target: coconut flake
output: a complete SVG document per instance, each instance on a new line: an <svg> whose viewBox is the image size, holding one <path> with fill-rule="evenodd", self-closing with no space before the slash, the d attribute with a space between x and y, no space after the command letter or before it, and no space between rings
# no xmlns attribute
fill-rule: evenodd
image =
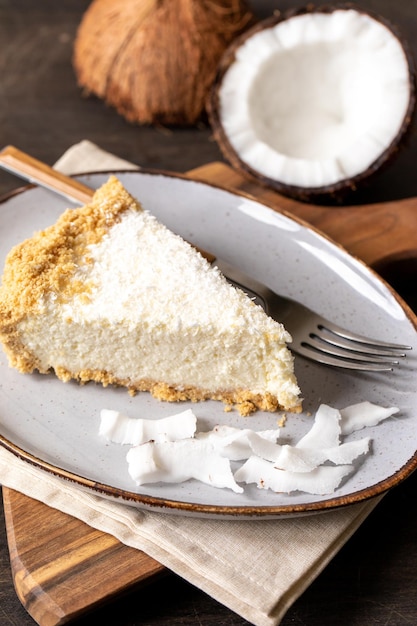
<svg viewBox="0 0 417 626"><path fill-rule="evenodd" d="M195 479L214 487L221 488L228 488L237 493L242 493L243 489L236 483L232 473L229 460L221 456L209 441L201 440L192 438L173 442L150 442L131 448L127 454L128 470L131 477L138 485L157 482L180 483L191 479Z"/></svg>
<svg viewBox="0 0 417 626"><path fill-rule="evenodd" d="M255 483L260 489L269 489L275 492L288 493L299 491L315 495L329 495L338 487L345 476L352 472L354 468L352 465L330 466L321 466L309 472L304 472L300 473L287 471L279 469L273 464L258 457L250 457L242 467L238 469L235 475L235 480L246 484Z"/></svg>
<svg viewBox="0 0 417 626"><path fill-rule="evenodd" d="M116 411L106 410L101 411L100 434L112 442L135 445L127 454L128 470L133 480L139 485L158 482L179 483L192 479L198 480L213 487L230 489L237 493L244 492L238 482L253 483L276 492L303 491L310 494L327 495L337 489L344 477L354 470L354 461L369 452L371 441L369 436L356 441L342 442L341 437L368 426L374 426L399 411L394 407L386 408L367 402L361 402L340 411L325 404L319 406L310 430L294 445L279 443L280 429L256 431L247 428L241 429L225 425L218 425L208 432L197 432L197 422L195 414L190 410L158 420L131 419ZM246 461L233 475L230 461Z"/></svg>
<svg viewBox="0 0 417 626"><path fill-rule="evenodd" d="M341 430L343 435L348 435L355 431L368 427L375 426L389 417L399 412L399 408L395 407L384 408L384 407L374 404L368 401L349 406L341 410Z"/></svg>
<svg viewBox="0 0 417 626"><path fill-rule="evenodd" d="M178 414L157 420L129 418L118 411L103 409L100 414L101 421L100 424L99 434L114 443L137 445L151 440L156 441L174 441L192 437L195 435L197 419L193 412L189 409Z"/></svg>
<svg viewBox="0 0 417 626"><path fill-rule="evenodd" d="M369 451L370 443L370 437L355 441L349 442L330 448L300 448L287 445L282 447L279 455L274 462L277 468L293 472L310 472L326 462L330 462L336 465L345 465L350 464L360 456L365 454Z"/></svg>
<svg viewBox="0 0 417 626"><path fill-rule="evenodd" d="M322 403L319 407L316 413L313 427L310 430L296 445L297 448L310 448L317 449L330 448L338 446L340 442L341 429L340 424L341 416L340 411Z"/></svg>
<svg viewBox="0 0 417 626"><path fill-rule="evenodd" d="M254 453L260 456L271 454L272 454L274 459L276 454L275 450L281 448L275 444L280 434L280 429L261 431L257 432L250 429L241 429L232 427L225 425L216 425L212 431L197 433L196 437L200 439L209 441L220 454L232 460L245 460Z"/></svg>

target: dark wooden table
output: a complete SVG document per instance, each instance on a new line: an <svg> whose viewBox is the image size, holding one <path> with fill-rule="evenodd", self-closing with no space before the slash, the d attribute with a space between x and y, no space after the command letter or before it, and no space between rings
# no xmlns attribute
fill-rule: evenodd
<svg viewBox="0 0 417 626"><path fill-rule="evenodd" d="M96 99L83 99L77 87L71 65L72 45L75 31L89 0L0 0L0 145L12 144L51 164L72 144L83 139L89 139L104 148L145 167L182 171L222 158L207 126L188 129L141 128L129 125L112 110ZM374 624L401 626L417 624L417 474L389 493L361 528L299 600L292 606L282 621L283 626L295 624L314 626L367 626ZM104 626L164 625L187 624L240 626L247 622L179 578L171 575L143 590L139 590L88 616L73 622L74 626L85 626L95 619ZM406 147L387 171L353 199L356 203L372 202L417 195L417 138L415 128ZM22 607L14 592L4 528L4 517L0 510L0 626L31 626L34 622ZM363 0L362 5L388 17L402 29L417 59L417 0ZM303 5L297 1L252 0L252 6L259 17L265 17L275 9ZM416 300L413 286L416 278L410 271L406 283L403 276L389 276L392 281L414 305ZM20 185L20 180L0 171L0 195Z"/></svg>

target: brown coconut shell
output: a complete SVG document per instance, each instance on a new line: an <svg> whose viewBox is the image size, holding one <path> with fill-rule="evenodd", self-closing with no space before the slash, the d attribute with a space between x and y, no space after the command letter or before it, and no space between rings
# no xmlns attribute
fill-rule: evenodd
<svg viewBox="0 0 417 626"><path fill-rule="evenodd" d="M220 58L232 40L256 21L245 0L94 0L84 15L78 29L74 45L73 63L78 83L86 93L95 95L114 108L130 122L144 124L183 125L193 125L201 119L204 113L206 98L214 78Z"/></svg>
<svg viewBox="0 0 417 626"><path fill-rule="evenodd" d="M219 63L218 70L209 94L206 107L214 138L226 160L237 170L247 178L284 195L298 200L318 204L338 204L345 201L362 185L369 182L386 169L406 143L415 122L416 112L416 72L413 56L407 42L398 28L383 16L369 10L365 10L350 2L343 2L318 6L311 4L298 8L280 12L258 22L234 39L224 53ZM261 31L272 28L281 22L300 15L317 12L327 14L339 9L346 10L353 9L368 16L384 25L400 42L406 58L409 70L409 102L407 111L397 135L368 168L355 176L333 183L319 187L304 187L286 184L278 179L272 179L253 169L240 157L231 144L223 126L219 95L224 76L236 59L240 47L249 39Z"/></svg>

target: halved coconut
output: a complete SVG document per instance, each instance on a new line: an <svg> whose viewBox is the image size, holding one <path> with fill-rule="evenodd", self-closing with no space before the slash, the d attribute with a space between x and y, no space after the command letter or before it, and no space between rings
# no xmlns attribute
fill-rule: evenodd
<svg viewBox="0 0 417 626"><path fill-rule="evenodd" d="M208 103L209 118L216 138L224 155L236 168L287 195L312 200L356 188L357 184L374 172L392 156L410 124L415 102L414 71L411 57L404 43L387 22L351 5L332 7L309 7L262 21L232 44L223 57Z"/></svg>

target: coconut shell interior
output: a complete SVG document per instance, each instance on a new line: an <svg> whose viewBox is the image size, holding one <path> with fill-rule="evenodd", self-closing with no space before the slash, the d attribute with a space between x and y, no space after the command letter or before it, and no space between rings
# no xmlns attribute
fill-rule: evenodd
<svg viewBox="0 0 417 626"><path fill-rule="evenodd" d="M238 60L243 46L252 42L259 33L267 33L283 22L300 16L317 14L330 15L336 10L350 11L353 5L338 5L331 7L308 7L291 11L263 20L234 40L222 57L207 103L207 109L214 136L225 158L244 175L283 194L305 201L319 203L337 203L346 199L349 194L378 173L389 164L398 152L412 126L415 109L415 76L414 61L407 44L396 28L382 17L358 9L354 9L385 27L401 45L408 69L408 98L405 111L397 132L374 159L361 171L352 176L347 176L335 182L316 186L300 184L290 184L277 177L267 175L250 165L233 144L225 128L221 103L220 93L227 73ZM256 55L254 46L252 56Z"/></svg>

